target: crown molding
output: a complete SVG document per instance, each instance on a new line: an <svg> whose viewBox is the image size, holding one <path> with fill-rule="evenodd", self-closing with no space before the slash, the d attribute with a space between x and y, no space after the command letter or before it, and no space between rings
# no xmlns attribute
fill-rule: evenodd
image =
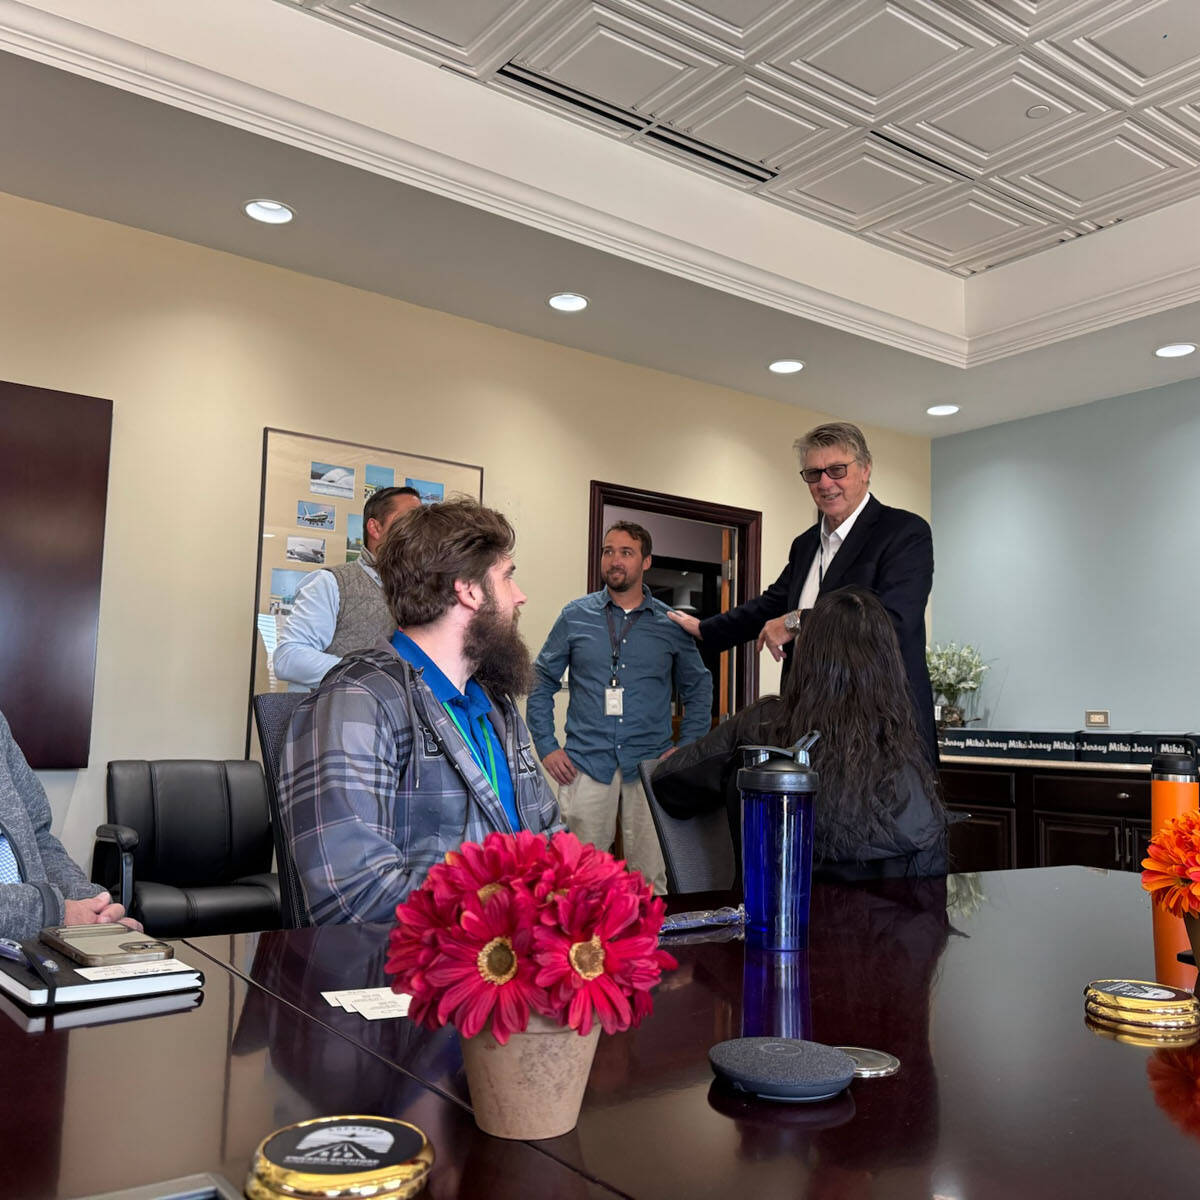
<svg viewBox="0 0 1200 1200"><path fill-rule="evenodd" d="M187 14L153 0L115 4L97 0L47 0L44 6L0 0L0 49L332 159L717 290L958 368L978 366L1200 300L1200 258L1179 270L1178 240L1170 263L1159 253L1143 254L1158 230L1179 227L1188 202L1056 249L962 281L927 267L929 281L958 287L924 308L927 320L911 319L897 311L905 297L920 293L922 274L911 260L795 214L785 215L801 249L790 262L821 258L821 286L759 265L772 259L761 247L780 231L723 247L700 224L672 220L672 205L701 189L725 219L735 192L650 158L643 169L678 173L653 177L659 186L682 181L680 193L655 197L658 206L618 213L553 190L554 171L510 176L472 159L469 143L457 156L330 110L340 76L324 78L325 108L270 89L299 90L286 62L255 70L253 47L242 46L235 71L269 81L267 88L214 68L222 41L208 34L208 66L187 59ZM311 58L316 38L337 36L342 71L421 70L415 94L422 88L444 100L451 86L461 111L477 116L481 104L513 106L489 111L498 130L510 118L524 133L535 109L362 39L321 26L308 15L270 0L250 15L269 26L255 35L267 41L295 35ZM213 23L227 20L249 0L212 0ZM603 137L538 113L560 139L569 127L580 138ZM601 164L613 144L587 142ZM884 286L872 272L886 275L889 261L898 269ZM843 277L852 296L831 290ZM413 99L397 86L397 104ZM106 23L119 34L84 23ZM738 195L739 204L761 203ZM672 223L686 236L671 236Z"/></svg>
<svg viewBox="0 0 1200 1200"><path fill-rule="evenodd" d="M1136 319L1153 315L1200 300L1200 264L1153 280L1132 284L1111 293L1080 301L1059 310L1016 322L1002 329L976 335L970 339L966 366L976 367L1085 334L1101 331Z"/></svg>
<svg viewBox="0 0 1200 1200"><path fill-rule="evenodd" d="M416 187L670 274L941 362L960 367L967 365L967 343L963 337L771 271L471 163L97 29L12 0L0 0L0 49L201 115Z"/></svg>

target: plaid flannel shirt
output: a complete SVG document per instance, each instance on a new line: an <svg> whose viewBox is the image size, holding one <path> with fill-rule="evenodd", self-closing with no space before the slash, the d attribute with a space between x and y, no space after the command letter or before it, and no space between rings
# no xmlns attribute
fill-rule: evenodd
<svg viewBox="0 0 1200 1200"><path fill-rule="evenodd" d="M312 919L317 924L392 920L396 905L421 883L430 867L463 842L478 842L492 831L511 831L504 809L457 729L417 670L388 648L361 652L344 660L298 708L290 725L282 756L279 792L282 820ZM557 804L534 757L527 728L509 697L500 697L490 715L504 745L522 828L549 833L563 828Z"/></svg>

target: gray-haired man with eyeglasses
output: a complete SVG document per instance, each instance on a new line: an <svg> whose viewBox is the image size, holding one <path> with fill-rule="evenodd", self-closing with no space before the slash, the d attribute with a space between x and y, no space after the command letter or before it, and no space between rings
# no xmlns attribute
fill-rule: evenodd
<svg viewBox="0 0 1200 1200"><path fill-rule="evenodd" d="M803 477L822 518L793 541L787 564L777 580L752 601L701 622L689 615L673 612L670 617L713 649L722 650L756 637L759 650L765 645L777 661L791 657L791 644L818 595L849 585L865 586L878 595L895 624L918 721L930 749L931 760L937 762L932 693L926 668L924 613L932 585L933 567L932 535L927 522L913 513L881 504L869 491L872 459L862 431L853 424L837 422L817 426L795 442Z"/></svg>

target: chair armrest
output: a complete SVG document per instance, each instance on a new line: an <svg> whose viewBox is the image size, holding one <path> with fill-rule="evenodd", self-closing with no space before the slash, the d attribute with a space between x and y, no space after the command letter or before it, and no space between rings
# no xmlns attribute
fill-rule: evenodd
<svg viewBox="0 0 1200 1200"><path fill-rule="evenodd" d="M117 903L121 905L129 912L133 897L133 851L138 847L139 835L135 830L127 826L115 824L99 825L96 831L92 863L91 880L104 886Z"/></svg>
<svg viewBox="0 0 1200 1200"><path fill-rule="evenodd" d="M116 824L103 824L97 827L95 837L97 842L113 842L121 852L132 852L139 846L139 835L137 831L128 826Z"/></svg>

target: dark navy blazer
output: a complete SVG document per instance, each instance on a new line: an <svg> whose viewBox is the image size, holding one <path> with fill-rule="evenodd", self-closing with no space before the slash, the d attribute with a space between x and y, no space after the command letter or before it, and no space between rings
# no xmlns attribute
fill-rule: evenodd
<svg viewBox="0 0 1200 1200"><path fill-rule="evenodd" d="M820 585L819 595L851 584L867 588L879 597L895 626L915 708L918 726L931 749L931 762L938 762L932 695L925 658L926 639L924 614L931 589L934 565L931 529L925 520L913 513L883 505L872 496L829 566ZM757 637L766 622L795 609L820 542L819 522L797 537L792 543L788 563L776 581L757 597L729 611L704 620L699 628L705 645L720 651ZM785 668L790 662L790 644Z"/></svg>

